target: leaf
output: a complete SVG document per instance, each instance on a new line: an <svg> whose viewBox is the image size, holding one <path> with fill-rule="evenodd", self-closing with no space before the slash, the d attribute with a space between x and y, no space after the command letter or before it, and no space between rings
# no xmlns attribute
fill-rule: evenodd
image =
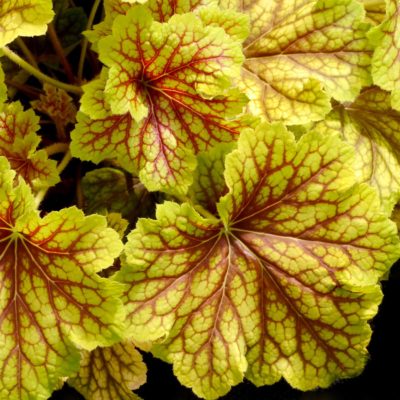
<svg viewBox="0 0 400 400"><path fill-rule="evenodd" d="M79 43L82 37L82 31L86 30L87 24L87 17L85 11L82 7L65 7L59 11L56 15L55 26L63 48L69 47Z"/></svg>
<svg viewBox="0 0 400 400"><path fill-rule="evenodd" d="M371 48L366 37L368 25L360 23L364 12L361 4L351 0L332 1L328 0L306 0L299 2L291 0L277 1L258 0L250 2L238 2L237 10L250 16L251 34L244 44L245 61L243 70L241 86L250 99L249 111L257 115L265 116L272 121L283 121L287 124L299 124L322 119L330 109L329 97L341 101L352 101L358 94L361 88L370 84L369 68ZM222 1L222 5L232 7L232 1L226 2Z"/></svg>
<svg viewBox="0 0 400 400"><path fill-rule="evenodd" d="M110 113L110 109L104 98L104 91L105 87L108 77L108 68L103 68L99 76L88 83L82 86L83 94L80 100L81 104L80 111L93 119L104 119L108 117Z"/></svg>
<svg viewBox="0 0 400 400"><path fill-rule="evenodd" d="M19 36L34 36L46 34L47 29L47 24L50 23L54 16L54 12L52 10L52 0L3 0L0 4L0 48L10 43Z"/></svg>
<svg viewBox="0 0 400 400"><path fill-rule="evenodd" d="M385 0L362 0L362 2L366 11L366 20L373 25L375 25L379 24L384 20L386 12L386 7Z"/></svg>
<svg viewBox="0 0 400 400"><path fill-rule="evenodd" d="M224 177L224 161L227 154L234 149L234 143L229 144L222 144L217 146L209 151L200 153L197 158L197 168L194 175L193 183L188 192L189 197L193 200L194 204L198 204L210 212L214 214L216 213L216 205L218 202L219 198L226 194L228 190Z"/></svg>
<svg viewBox="0 0 400 400"><path fill-rule="evenodd" d="M99 162L107 158L116 158L123 168L138 175L148 189L152 191L161 190L170 193L185 194L192 180L192 172L195 167L195 153L209 148L220 142L232 142L238 135L241 124L230 120L242 111L247 99L235 89L229 89L231 78L239 74L242 57L240 43L233 40L220 28L203 26L201 21L193 15L175 16L164 24L152 21L149 13L143 6L130 9L127 15L116 17L113 35L101 40L99 44L101 60L110 68L105 88L105 97L102 98L101 84L104 78L103 73L95 84L86 87L82 107L87 111L94 103L98 105L96 110L107 109L108 116L93 120L79 113L77 127L72 133L72 153L81 159ZM94 115L98 118L100 111L94 111Z"/></svg>
<svg viewBox="0 0 400 400"><path fill-rule="evenodd" d="M67 124L75 122L77 110L72 98L66 91L45 83L43 87L45 93L40 95L38 100L32 101L31 104L34 109L48 115L55 122L65 127Z"/></svg>
<svg viewBox="0 0 400 400"><path fill-rule="evenodd" d="M36 150L41 140L37 133L39 126L39 119L34 113L32 109L24 111L22 105L18 102L6 104L0 114L0 156L5 156L9 161L13 169L28 183L36 190L55 185L60 179L57 170L57 165L56 161L49 159L45 150Z"/></svg>
<svg viewBox="0 0 400 400"><path fill-rule="evenodd" d="M247 130L241 135L237 149L226 157L225 178L230 191L216 205L222 220L201 217L190 205L167 202L157 208L157 220L142 219L129 237L126 245L123 268L116 276L117 280L129 286L124 297L128 315L128 335L136 341L164 339L153 350L156 355L174 364L174 372L183 385L192 387L197 396L213 399L223 395L245 376L257 385L271 384L283 377L294 387L305 390L329 386L334 380L359 374L366 361L371 329L367 323L375 314L382 296L377 281L400 255L400 248L395 225L380 212L377 196L366 184L356 185L352 169L352 149L334 136L304 135L297 144L292 135L283 126L262 124L255 130Z"/></svg>
<svg viewBox="0 0 400 400"><path fill-rule="evenodd" d="M98 213L103 214L107 212L114 212L121 213L124 217L128 217L135 209L137 205L137 201L135 193L129 193L127 185L127 180L124 172L114 168L101 168L89 172L85 175L82 181L82 188L85 206L84 208L87 213Z"/></svg>
<svg viewBox="0 0 400 400"><path fill-rule="evenodd" d="M356 157L354 169L360 182L366 182L377 189L383 208L389 216L394 205L400 198L400 113L392 109L390 103L390 94L375 87L363 91L353 103L342 105L337 104L331 113L323 120L314 124L311 128L321 135L329 135L333 132L337 132L349 143L355 148Z"/></svg>
<svg viewBox="0 0 400 400"><path fill-rule="evenodd" d="M122 334L124 315L119 298L121 288L113 282L100 277L95 273L109 266L120 253L122 246L117 233L106 227L105 218L100 216L85 217L81 211L74 207L47 214L44 218L40 218L39 213L35 208L33 196L28 186L22 181L16 186L13 181L14 174L4 156L0 158L0 342L0 397L12 400L47 399L62 377L69 376L79 369L79 348L91 350L100 345L107 346L119 340Z"/></svg>
<svg viewBox="0 0 400 400"><path fill-rule="evenodd" d="M104 0L105 17L103 21L93 27L92 31L86 31L85 35L93 45L94 50L98 50L97 44L100 39L109 35L112 33L112 25L116 17L120 15L125 15L131 9L133 4L144 3L151 14L153 19L159 22L167 22L169 18L176 14L184 14L193 11L202 6L215 5L217 0L175 0L171 2L168 0L138 0L134 1L118 0Z"/></svg>
<svg viewBox="0 0 400 400"><path fill-rule="evenodd" d="M205 26L212 26L219 27L223 28L225 32L233 38L242 42L249 36L250 30L249 18L244 14L236 12L232 10L224 10L217 7L202 7L197 10L197 14L202 21Z"/></svg>
<svg viewBox="0 0 400 400"><path fill-rule="evenodd" d="M129 225L129 222L125 219L121 217L123 216L119 213L108 213L106 216L108 226L116 231L119 235L120 239L123 239L125 235L127 229Z"/></svg>
<svg viewBox="0 0 400 400"><path fill-rule="evenodd" d="M92 352L85 352L81 363L81 368L77 376L68 380L68 383L76 389L88 400L137 400L140 398L132 392L146 382L146 365L142 362L142 357L135 347L133 343L126 342L117 344L111 347L94 349Z"/></svg>
<svg viewBox="0 0 400 400"><path fill-rule="evenodd" d="M392 98L391 103L393 108L400 111L400 64L399 60L400 48L400 30L398 26L400 22L399 17L399 6L397 1L393 0L387 0L387 15L385 19L381 24L370 31L369 36L371 40L375 45L375 49L372 60L372 75L375 84L388 91L392 91Z"/></svg>

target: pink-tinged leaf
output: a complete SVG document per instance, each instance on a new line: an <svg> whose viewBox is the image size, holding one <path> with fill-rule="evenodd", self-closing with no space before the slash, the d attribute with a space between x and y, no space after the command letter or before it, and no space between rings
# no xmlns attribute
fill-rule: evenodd
<svg viewBox="0 0 400 400"><path fill-rule="evenodd" d="M140 400L140 398L131 391L140 387L146 380L146 365L143 363L141 354L136 349L133 343L127 342L123 342L107 348L98 348L90 352L85 352L82 357L81 366L79 373L67 382L75 388L89 400Z"/></svg>
<svg viewBox="0 0 400 400"><path fill-rule="evenodd" d="M39 118L34 114L33 110L24 111L22 105L17 102L5 105L0 113L0 156L5 156L9 161L13 169L27 182L35 189L45 188L54 185L59 182L59 175L57 171L57 165L56 161L49 159L45 150L36 150L41 140L37 133L39 126Z"/></svg>
<svg viewBox="0 0 400 400"><path fill-rule="evenodd" d="M106 227L106 219L98 215L87 217L75 207L47 214L44 218L40 218L30 189L24 181L16 185L13 178L15 174L4 157L0 157L0 344L0 397L14 400L47 399L59 384L62 378L76 372L79 367L79 349L91 350L100 345L107 346L119 340L123 332L124 313L119 298L121 287L96 273L111 265L120 252L122 244L116 232Z"/></svg>
<svg viewBox="0 0 400 400"><path fill-rule="evenodd" d="M341 105L335 104L331 113L326 116L324 120L315 123L308 129L313 129L320 135L329 135L333 132L337 133L355 148L355 161L354 168L357 178L361 182L367 182L376 189L379 195L383 210L390 215L393 207L400 199L400 113L391 108L391 94L373 86L363 91L354 102Z"/></svg>
<svg viewBox="0 0 400 400"><path fill-rule="evenodd" d="M323 0L278 0L232 1L221 0L221 5L249 15L251 28L250 34L244 45L245 60L241 86L250 99L249 110L254 114L261 115L272 121L282 121L288 124L299 124L322 119L330 109L329 101L331 97L339 101L352 101L358 94L361 88L371 83L369 70L372 48L366 36L369 26L363 22L364 12L362 5L356 1L350 0L327 1Z"/></svg>
<svg viewBox="0 0 400 400"><path fill-rule="evenodd" d="M352 148L333 135L321 137L316 134L305 134L297 144L292 134L280 125L261 124L256 130L244 130L236 149L225 158L225 178L229 191L216 205L220 218L204 218L189 204L180 205L168 202L158 207L156 220L142 219L128 237L122 269L115 278L128 286L124 298L128 314L129 335L138 341L163 339L153 349L154 354L174 364L174 372L182 383L192 388L197 395L209 399L216 399L246 377L258 385L271 384L283 377L294 387L305 390L329 386L334 380L359 374L365 365L371 330L367 322L374 316L382 297L378 281L400 254L400 247L395 225L381 212L377 196L369 186L356 184L352 167L353 157Z"/></svg>
<svg viewBox="0 0 400 400"><path fill-rule="evenodd" d="M100 58L110 67L105 85L105 97L101 98L100 84L105 81L104 72L96 82L87 87L81 106L87 110L94 104L104 103L103 111L107 110L107 116L98 110L91 114L97 119L91 119L83 114L78 115L78 124L72 135L72 153L79 158L96 162L112 157L117 159L126 170L137 173L148 189L184 194L192 181L192 173L195 167L195 153L206 150L220 142L233 142L238 135L243 123L230 120L242 111L247 99L235 89L228 89L231 77L239 74L242 57L239 43L230 38L221 28L203 26L201 20L193 15L175 16L166 24L152 22L150 14L145 8L135 7L125 16L117 17L113 34L100 42Z"/></svg>

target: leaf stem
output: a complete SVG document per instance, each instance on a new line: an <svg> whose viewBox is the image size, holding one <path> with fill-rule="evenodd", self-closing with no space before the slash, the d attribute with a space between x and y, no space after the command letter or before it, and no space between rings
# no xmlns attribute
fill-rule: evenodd
<svg viewBox="0 0 400 400"><path fill-rule="evenodd" d="M65 154L63 158L57 167L57 171L60 175L62 173L67 166L71 160L72 159L72 155L70 150L68 150Z"/></svg>
<svg viewBox="0 0 400 400"><path fill-rule="evenodd" d="M16 42L28 61L32 64L31 65L37 69L39 69L36 59L21 37L16 38Z"/></svg>
<svg viewBox="0 0 400 400"><path fill-rule="evenodd" d="M61 143L55 143L46 147L45 148L46 151L48 156L51 156L55 154L62 153L66 153L69 149L69 145L66 143Z"/></svg>
<svg viewBox="0 0 400 400"><path fill-rule="evenodd" d="M75 78L70 64L66 56L63 48L61 44L56 31L53 23L48 24L48 34L53 46L53 47L57 54L63 66L68 79L71 83L75 82Z"/></svg>
<svg viewBox="0 0 400 400"><path fill-rule="evenodd" d="M20 83L11 79L6 79L5 81L7 85L19 90L19 91L23 92L30 97L36 99L41 93L41 91L29 85Z"/></svg>
<svg viewBox="0 0 400 400"><path fill-rule="evenodd" d="M80 86L78 86L61 82L46 75L31 65L6 46L1 48L1 52L12 61L31 74L41 81L46 82L54 86L72 93L79 95L81 95L83 92Z"/></svg>
<svg viewBox="0 0 400 400"><path fill-rule="evenodd" d="M82 81L83 77L83 72L86 55L89 43L88 38L84 37L82 44L79 62L78 67L78 73L77 73L79 82L80 81ZM86 30L90 30L92 28L95 17L99 6L101 2L101 0L95 0L94 4L93 5L89 16L88 19Z"/></svg>

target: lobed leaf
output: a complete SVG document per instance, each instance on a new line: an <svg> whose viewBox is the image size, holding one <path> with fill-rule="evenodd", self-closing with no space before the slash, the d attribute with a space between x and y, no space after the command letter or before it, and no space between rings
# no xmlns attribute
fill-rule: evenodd
<svg viewBox="0 0 400 400"><path fill-rule="evenodd" d="M10 43L19 36L34 36L46 34L47 29L47 24L50 23L54 16L51 0L2 0L0 4L0 48Z"/></svg>
<svg viewBox="0 0 400 400"><path fill-rule="evenodd" d="M239 74L242 60L241 45L229 37L221 28L204 26L199 18L191 14L176 15L164 24L152 21L150 12L144 7L134 7L124 16L117 17L114 24L113 35L102 39L99 44L100 58L109 68L107 80L104 71L96 82L86 86L82 106L84 110L94 109L88 113L98 119L92 119L83 114L78 114L78 124L72 134L72 153L79 158L96 162L112 157L130 172L138 173L145 186L151 191L160 190L183 195L192 181L192 173L195 167L195 153L207 149L220 142L232 142L238 134L242 123L228 120L241 112L247 100L239 91L229 88L231 78ZM100 89L105 82L104 92Z"/></svg>
<svg viewBox="0 0 400 400"><path fill-rule="evenodd" d="M64 126L75 122L77 110L70 95L64 90L45 83L43 86L44 94L39 95L39 99L31 102L32 107L38 111L48 115L55 123Z"/></svg>
<svg viewBox="0 0 400 400"><path fill-rule="evenodd" d="M387 12L386 17L380 25L371 30L369 34L370 39L375 44L375 49L372 60L372 74L374 82L383 89L388 91L392 91L392 98L391 103L393 108L400 111L400 86L399 82L400 76L400 64L399 60L400 48L400 31L398 27L399 23L399 3L395 0L387 0Z"/></svg>
<svg viewBox="0 0 400 400"><path fill-rule="evenodd" d="M321 121L314 124L312 128L321 135L329 134L336 132L355 148L356 158L354 168L357 178L361 182L367 182L377 190L383 208L390 216L393 206L400 200L400 113L391 108L390 94L376 87L372 87L363 91L357 99L352 103L340 105L335 105L333 111Z"/></svg>
<svg viewBox="0 0 400 400"><path fill-rule="evenodd" d="M386 7L385 0L362 0L362 2L366 11L366 19L370 24L375 25L382 23L385 17L386 13Z"/></svg>
<svg viewBox="0 0 400 400"><path fill-rule="evenodd" d="M33 196L28 186L22 181L16 186L13 180L15 174L4 157L0 157L0 343L0 397L12 400L47 399L63 377L71 375L79 368L79 348L91 350L100 345L107 346L119 340L122 335L124 315L119 297L121 287L115 283L100 277L96 273L109 266L121 251L122 245L116 232L106 227L105 218L100 216L85 217L81 211L74 207L56 212L51 212L41 219L35 207Z"/></svg>
<svg viewBox="0 0 400 400"><path fill-rule="evenodd" d="M305 134L297 144L292 135L283 126L263 124L255 130L247 130L241 135L237 149L227 156L225 164L225 179L230 191L216 204L221 219L201 217L191 205L167 202L157 208L157 220L142 219L128 237L122 269L115 278L128 286L124 298L128 314L129 335L138 341L164 339L152 349L156 355L174 364L174 372L183 384L191 387L198 396L214 400L246 377L257 385L271 384L283 377L294 387L305 390L328 386L335 380L360 373L366 361L371 329L367 323L375 314L382 297L377 281L397 258L400 251L395 225L382 214L377 196L369 186L356 184L352 170L353 157L351 148L333 135L322 137L316 134Z"/></svg>
<svg viewBox="0 0 400 400"><path fill-rule="evenodd" d="M45 150L37 150L39 144L41 139L37 134L39 127L39 119L31 109L24 112L22 105L18 102L5 105L0 113L0 156L5 156L9 161L13 169L28 183L35 189L43 188L55 185L60 179L58 174L56 161L49 159Z"/></svg>
<svg viewBox="0 0 400 400"><path fill-rule="evenodd" d="M115 212L120 213L127 218L137 205L136 193L128 191L126 175L123 172L115 168L100 168L87 173L82 180L82 190L85 204L84 208L86 212L90 214L95 213L103 214L109 212Z"/></svg>
<svg viewBox="0 0 400 400"><path fill-rule="evenodd" d="M127 342L123 342L107 348L98 348L90 352L85 352L82 358L80 372L74 377L69 379L68 383L76 389L88 400L139 400L140 398L132 392L146 382L146 366L142 360L142 356L136 349L133 343Z"/></svg>
<svg viewBox="0 0 400 400"><path fill-rule="evenodd" d="M371 83L369 71L371 47L366 37L368 25L361 23L364 13L362 5L352 0L312 0L298 1L290 0L276 1L259 0L241 2L221 1L222 6L234 8L250 17L251 30L250 35L244 44L245 61L242 76L241 87L250 98L249 109L254 114L267 117L271 121L283 121L287 124L298 124L322 119L330 109L329 99L332 97L339 101L352 101L358 94L361 88Z"/></svg>
<svg viewBox="0 0 400 400"><path fill-rule="evenodd" d="M155 21L162 22L167 22L169 18L176 14L183 14L191 12L203 6L211 6L216 4L218 0L176 0L172 2L165 0L138 0L134 1L118 0L104 0L105 17L103 21L93 27L93 30L85 32L85 34L93 45L95 50L98 50L97 44L100 39L112 34L112 26L116 17L120 15L124 15L137 3L145 4Z"/></svg>

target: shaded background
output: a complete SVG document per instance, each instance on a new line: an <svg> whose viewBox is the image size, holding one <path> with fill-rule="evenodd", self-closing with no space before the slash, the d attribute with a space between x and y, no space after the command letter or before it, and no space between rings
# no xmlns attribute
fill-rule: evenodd
<svg viewBox="0 0 400 400"><path fill-rule="evenodd" d="M400 399L400 336L397 327L400 321L400 263L398 262L392 269L390 280L382 282L384 298L377 315L371 324L374 332L369 347L370 359L363 373L358 377L338 382L328 389L304 393L292 388L283 381L275 385L258 388L246 381L233 388L229 394L221 398L221 400L373 400L387 399L392 400ZM161 396L166 400L194 400L198 399L190 390L181 386L173 374L171 366L164 363L145 353L144 358L148 368L148 382L135 392L145 400L159 400ZM78 393L66 385L62 390L54 393L50 400L85 400Z"/></svg>

